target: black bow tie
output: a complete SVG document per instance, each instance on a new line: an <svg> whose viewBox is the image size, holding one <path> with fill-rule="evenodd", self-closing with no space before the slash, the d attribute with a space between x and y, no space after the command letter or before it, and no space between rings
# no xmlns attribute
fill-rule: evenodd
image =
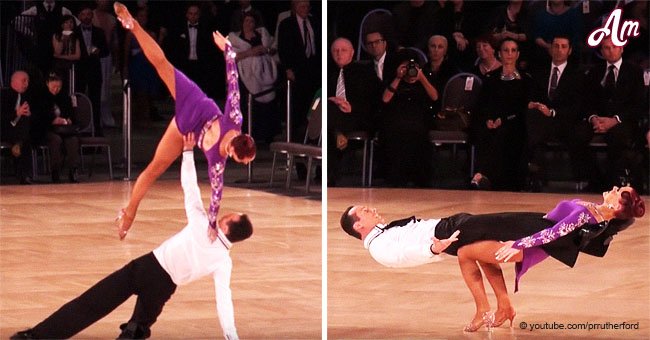
<svg viewBox="0 0 650 340"><path fill-rule="evenodd" d="M386 230L395 227L402 227L406 225L411 222L416 222L420 219L416 219L414 215L410 217L390 222L388 225L384 226L383 230Z"/></svg>
<svg viewBox="0 0 650 340"><path fill-rule="evenodd" d="M198 24L188 24L188 28L193 28L198 29Z"/></svg>

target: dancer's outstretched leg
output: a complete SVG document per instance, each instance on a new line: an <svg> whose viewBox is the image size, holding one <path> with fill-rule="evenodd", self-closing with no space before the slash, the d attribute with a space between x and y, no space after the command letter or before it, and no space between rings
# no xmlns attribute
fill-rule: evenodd
<svg viewBox="0 0 650 340"><path fill-rule="evenodd" d="M171 164L182 152L183 143L182 136L174 120L172 119L156 150L152 160L144 171L138 177L132 191L128 205L122 211L118 219L118 232L120 239L124 238L134 219L140 202L152 184ZM116 2L114 6L116 14L125 28L130 30L140 45L145 55L156 70L174 99L176 99L174 67L166 58L162 50L155 41L134 19L123 4Z"/></svg>

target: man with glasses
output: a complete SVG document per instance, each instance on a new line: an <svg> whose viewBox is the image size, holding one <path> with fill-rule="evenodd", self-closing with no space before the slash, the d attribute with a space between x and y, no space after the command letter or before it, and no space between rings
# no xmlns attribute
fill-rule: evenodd
<svg viewBox="0 0 650 340"><path fill-rule="evenodd" d="M395 74L396 66L394 62L394 54L388 52L388 43L383 34L378 31L372 31L365 34L364 44L367 52L372 58L372 65L374 72L379 80L383 83L389 82L395 78Z"/></svg>

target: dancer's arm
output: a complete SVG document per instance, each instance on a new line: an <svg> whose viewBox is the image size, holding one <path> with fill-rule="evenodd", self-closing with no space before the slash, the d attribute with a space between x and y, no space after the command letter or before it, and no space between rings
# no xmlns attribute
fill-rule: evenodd
<svg viewBox="0 0 650 340"><path fill-rule="evenodd" d="M237 55L233 49L230 41L224 37L217 31L213 33L213 39L218 48L223 51L226 63L227 89L227 99L224 111L228 118L234 121L236 124L241 125L242 121L242 116L240 108L240 95L238 83L238 72L236 62L236 57Z"/></svg>
<svg viewBox="0 0 650 340"><path fill-rule="evenodd" d="M184 145L183 150L183 157L181 171L181 182L184 192L185 208L189 225L200 224L192 220L197 216L201 216L203 221L206 217L206 214L201 197L200 189L198 185L197 177L194 159L193 149L196 144L193 133L183 136Z"/></svg>
<svg viewBox="0 0 650 340"><path fill-rule="evenodd" d="M123 4L116 2L114 5L115 12L122 25L127 29L131 26L130 30L138 42L149 62L156 70L160 77L167 87L171 95L175 99L176 97L174 67L166 58L163 51L153 38L143 29L137 21L133 19L131 15Z"/></svg>
<svg viewBox="0 0 650 340"><path fill-rule="evenodd" d="M563 202L555 209L567 209L565 217L560 220L553 226L540 231L532 235L513 241L504 242L504 246L499 249L495 254L496 259L505 262L525 248L529 248L539 246L553 241L568 234L587 223L598 223L586 207L572 202Z"/></svg>
<svg viewBox="0 0 650 340"><path fill-rule="evenodd" d="M213 275L216 301L216 306L220 324L223 331L224 338L228 340L234 340L238 339L234 317L234 309L232 301L232 293L230 287L230 283L232 267L232 262L228 256L227 261L226 261L218 266Z"/></svg>

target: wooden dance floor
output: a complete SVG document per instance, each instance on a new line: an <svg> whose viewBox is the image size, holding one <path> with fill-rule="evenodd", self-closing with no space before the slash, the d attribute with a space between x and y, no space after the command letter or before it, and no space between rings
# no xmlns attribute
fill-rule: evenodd
<svg viewBox="0 0 650 340"><path fill-rule="evenodd" d="M514 283L514 264L502 265L512 301L517 313L511 330L505 325L488 333L484 328L476 333L463 333L462 328L474 316L474 302L463 281L455 257L448 256L444 261L409 269L390 269L377 264L364 248L362 242L347 235L339 226L340 215L349 205L364 204L377 207L387 220L412 216L431 218L444 217L458 212L481 213L511 211L549 211L559 200L577 197L595 201L601 198L596 195L572 195L426 190L372 189L329 189L328 194L327 221L328 251L328 339L521 339L531 337L541 339L594 339L648 339L650 334L650 225L648 215L620 234L616 236L604 259L581 254L573 270L551 258L531 269L521 280L519 293L512 294ZM570 327L588 327L589 322L609 329L594 330L566 329ZM624 323L638 325L638 329L613 329L614 324ZM496 305L491 289L485 280L486 287L493 309ZM545 325L546 329L529 330L532 324Z"/></svg>
<svg viewBox="0 0 650 340"><path fill-rule="evenodd" d="M70 185L0 186L0 338L6 339L15 332L33 326L96 282L133 259L152 250L186 224L181 184L177 179L157 181L143 200L133 227L126 240L119 242L113 220L117 211L126 203L132 183L118 181ZM231 286L233 293L236 325L241 339L321 339L321 288L322 277L321 240L321 201L276 195L264 191L225 187L221 212L243 212L250 216L255 230L251 239L235 245L231 253L234 265ZM179 287L152 328L152 339L180 339L223 338L216 311L213 283L210 276L188 285ZM103 319L79 333L76 338L93 339L115 339L119 333L118 325L129 320L135 301L134 297ZM201 185L204 204L209 202L209 186L204 180Z"/></svg>

